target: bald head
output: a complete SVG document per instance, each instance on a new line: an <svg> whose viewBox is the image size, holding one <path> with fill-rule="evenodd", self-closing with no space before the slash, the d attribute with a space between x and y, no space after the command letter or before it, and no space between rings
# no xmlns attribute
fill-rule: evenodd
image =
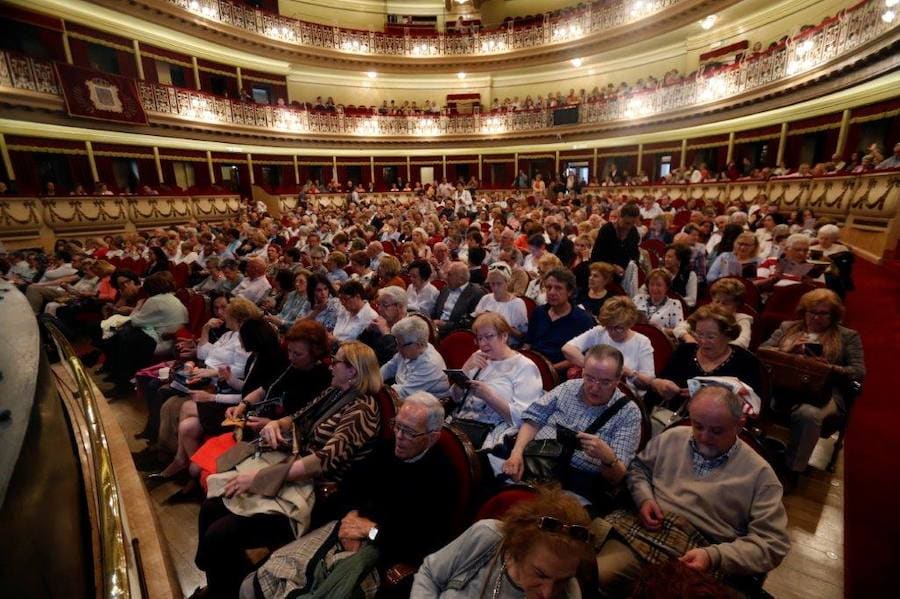
<svg viewBox="0 0 900 599"><path fill-rule="evenodd" d="M722 387L711 386L700 389L692 398L689 405L689 411L692 428L692 434L698 450L704 457L713 458L726 453L735 443L744 421L742 410L742 400L729 390Z"/></svg>

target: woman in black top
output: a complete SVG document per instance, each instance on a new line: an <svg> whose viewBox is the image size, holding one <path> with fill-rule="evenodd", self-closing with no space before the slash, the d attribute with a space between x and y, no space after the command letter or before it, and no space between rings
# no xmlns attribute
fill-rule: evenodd
<svg viewBox="0 0 900 599"><path fill-rule="evenodd" d="M149 248L149 256L150 262L147 270L143 275L147 277L158 272L166 272L169 268L169 258L160 246L154 246Z"/></svg>
<svg viewBox="0 0 900 599"><path fill-rule="evenodd" d="M737 378L758 393L760 389L761 364L752 353L729 343L740 335L740 329L733 316L716 304L707 304L697 309L688 319L696 343L683 343L677 348L660 374L651 384L652 389L662 398L667 401L679 396L685 401L688 397L687 382L690 378L712 376Z"/></svg>

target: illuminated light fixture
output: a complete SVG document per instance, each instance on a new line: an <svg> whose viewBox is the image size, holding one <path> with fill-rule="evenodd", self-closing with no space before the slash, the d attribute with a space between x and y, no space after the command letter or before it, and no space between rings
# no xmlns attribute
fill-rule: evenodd
<svg viewBox="0 0 900 599"><path fill-rule="evenodd" d="M637 16L643 12L647 9L647 3L643 0L638 0L633 6L631 10L631 16Z"/></svg>
<svg viewBox="0 0 900 599"><path fill-rule="evenodd" d="M377 72L373 71L368 71L366 74L369 79L373 79L377 78L378 75Z"/></svg>
<svg viewBox="0 0 900 599"><path fill-rule="evenodd" d="M460 72L456 74L458 79L462 80L466 79L467 75L465 72Z"/></svg>
<svg viewBox="0 0 900 599"><path fill-rule="evenodd" d="M570 61L573 67L577 68L581 67L583 63L583 59L579 57L578 58L574 58Z"/></svg>
<svg viewBox="0 0 900 599"><path fill-rule="evenodd" d="M717 15L710 15L699 21L700 25L704 30L708 30L712 28L715 24L717 20Z"/></svg>
<svg viewBox="0 0 900 599"><path fill-rule="evenodd" d="M814 45L811 39L806 39L797 46L797 54L802 56L810 52L813 48Z"/></svg>
<svg viewBox="0 0 900 599"><path fill-rule="evenodd" d="M891 23L895 19L896 15L895 11L891 10L887 10L882 16L882 20L887 23Z"/></svg>
<svg viewBox="0 0 900 599"><path fill-rule="evenodd" d="M897 5L900 0L885 0L885 4L887 8L892 8Z"/></svg>

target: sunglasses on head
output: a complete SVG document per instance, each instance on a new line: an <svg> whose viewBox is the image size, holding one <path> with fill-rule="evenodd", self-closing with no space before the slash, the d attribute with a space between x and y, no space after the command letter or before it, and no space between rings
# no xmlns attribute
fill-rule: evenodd
<svg viewBox="0 0 900 599"><path fill-rule="evenodd" d="M594 536L587 527L580 525L567 524L554 517L544 516L537 519L538 528L551 533L557 533L566 534L573 539L591 544L594 540Z"/></svg>

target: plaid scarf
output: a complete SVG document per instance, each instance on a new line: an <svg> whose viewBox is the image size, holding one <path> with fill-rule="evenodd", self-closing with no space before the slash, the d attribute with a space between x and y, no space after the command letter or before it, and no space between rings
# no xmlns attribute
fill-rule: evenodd
<svg viewBox="0 0 900 599"><path fill-rule="evenodd" d="M624 540L644 561L654 564L664 563L671 559L680 557L690 549L710 545L705 537L698 531L683 517L673 512L667 513L660 528L655 531L647 530L641 522L639 515L626 510L617 510L604 518Z"/></svg>

